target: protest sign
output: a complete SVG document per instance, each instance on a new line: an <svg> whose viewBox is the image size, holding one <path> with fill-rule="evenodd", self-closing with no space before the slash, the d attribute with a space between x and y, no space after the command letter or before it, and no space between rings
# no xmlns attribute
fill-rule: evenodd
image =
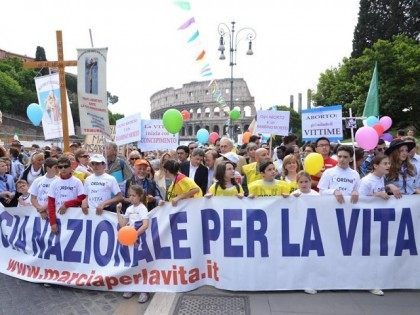
<svg viewBox="0 0 420 315"><path fill-rule="evenodd" d="M321 107L303 110L301 115L302 123L302 137L304 141L313 141L321 137L325 137L332 141L337 140L343 140L342 127L342 105L336 105L332 106Z"/></svg>
<svg viewBox="0 0 420 315"><path fill-rule="evenodd" d="M172 134L167 131L164 126L162 120L153 119L151 120L141 120L141 139L138 143L138 147L144 152L156 150L162 150L163 148L166 150L175 150L178 145L179 134Z"/></svg>
<svg viewBox="0 0 420 315"><path fill-rule="evenodd" d="M141 138L141 114L136 114L134 115L128 116L120 119L116 121L116 126L115 141L118 146L134 142L138 142Z"/></svg>
<svg viewBox="0 0 420 315"><path fill-rule="evenodd" d="M257 113L257 133L265 133L275 135L281 135L283 136L288 135L289 131L290 113L289 111L265 110L258 110Z"/></svg>

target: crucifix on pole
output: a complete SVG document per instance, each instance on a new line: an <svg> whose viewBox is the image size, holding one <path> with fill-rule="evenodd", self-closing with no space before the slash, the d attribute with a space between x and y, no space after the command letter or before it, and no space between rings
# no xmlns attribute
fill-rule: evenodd
<svg viewBox="0 0 420 315"><path fill-rule="evenodd" d="M62 31L56 31L57 49L58 61L34 61L24 62L23 65L24 68L36 68L53 67L58 68L59 74L60 95L61 103L62 121L62 125L64 148L64 152L69 151L69 133L68 118L66 98L65 66L77 66L77 60L65 61L64 62L63 49Z"/></svg>

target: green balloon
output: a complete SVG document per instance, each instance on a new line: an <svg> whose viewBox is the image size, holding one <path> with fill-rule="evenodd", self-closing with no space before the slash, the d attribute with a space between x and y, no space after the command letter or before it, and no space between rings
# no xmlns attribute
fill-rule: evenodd
<svg viewBox="0 0 420 315"><path fill-rule="evenodd" d="M170 109L166 111L165 112L163 116L163 124L165 128L169 133L174 134L178 133L181 129L183 125L183 118L181 112L175 109Z"/></svg>
<svg viewBox="0 0 420 315"><path fill-rule="evenodd" d="M230 119L233 121L238 120L240 117L240 111L236 109L233 109L230 113Z"/></svg>

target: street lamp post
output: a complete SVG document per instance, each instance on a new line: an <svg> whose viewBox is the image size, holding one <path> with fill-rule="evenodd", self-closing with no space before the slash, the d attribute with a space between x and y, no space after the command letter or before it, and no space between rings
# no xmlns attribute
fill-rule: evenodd
<svg viewBox="0 0 420 315"><path fill-rule="evenodd" d="M230 101L229 108L231 113L233 106L233 70L236 63L236 55L237 51L238 43L243 40L247 40L249 42L248 49L246 53L248 55L253 55L252 46L252 42L256 37L256 33L254 29L247 27L242 28L235 32L235 23L233 20L231 23L231 27L224 23L220 23L218 27L218 32L220 36L220 44L218 49L221 53L219 59L224 61L226 58L224 54L225 48L225 41L224 39L225 35L229 35L229 56L231 72L230 83ZM230 138L234 140L234 131L232 119L229 116L229 122L228 129Z"/></svg>

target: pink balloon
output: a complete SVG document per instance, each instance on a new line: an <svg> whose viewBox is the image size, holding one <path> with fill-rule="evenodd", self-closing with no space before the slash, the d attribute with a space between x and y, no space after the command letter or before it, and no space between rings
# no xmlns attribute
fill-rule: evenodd
<svg viewBox="0 0 420 315"><path fill-rule="evenodd" d="M392 123L392 119L388 116L384 116L382 117L381 117L379 121L380 125L384 128L384 131L388 130L391 127Z"/></svg>
<svg viewBox="0 0 420 315"><path fill-rule="evenodd" d="M217 132L213 132L212 133L211 132L209 136L209 140L213 145L219 137L219 134Z"/></svg>
<svg viewBox="0 0 420 315"><path fill-rule="evenodd" d="M356 131L355 138L357 143L359 147L363 148L365 150L370 150L374 149L377 145L379 138L378 134L375 129L371 127L366 126L360 128Z"/></svg>

